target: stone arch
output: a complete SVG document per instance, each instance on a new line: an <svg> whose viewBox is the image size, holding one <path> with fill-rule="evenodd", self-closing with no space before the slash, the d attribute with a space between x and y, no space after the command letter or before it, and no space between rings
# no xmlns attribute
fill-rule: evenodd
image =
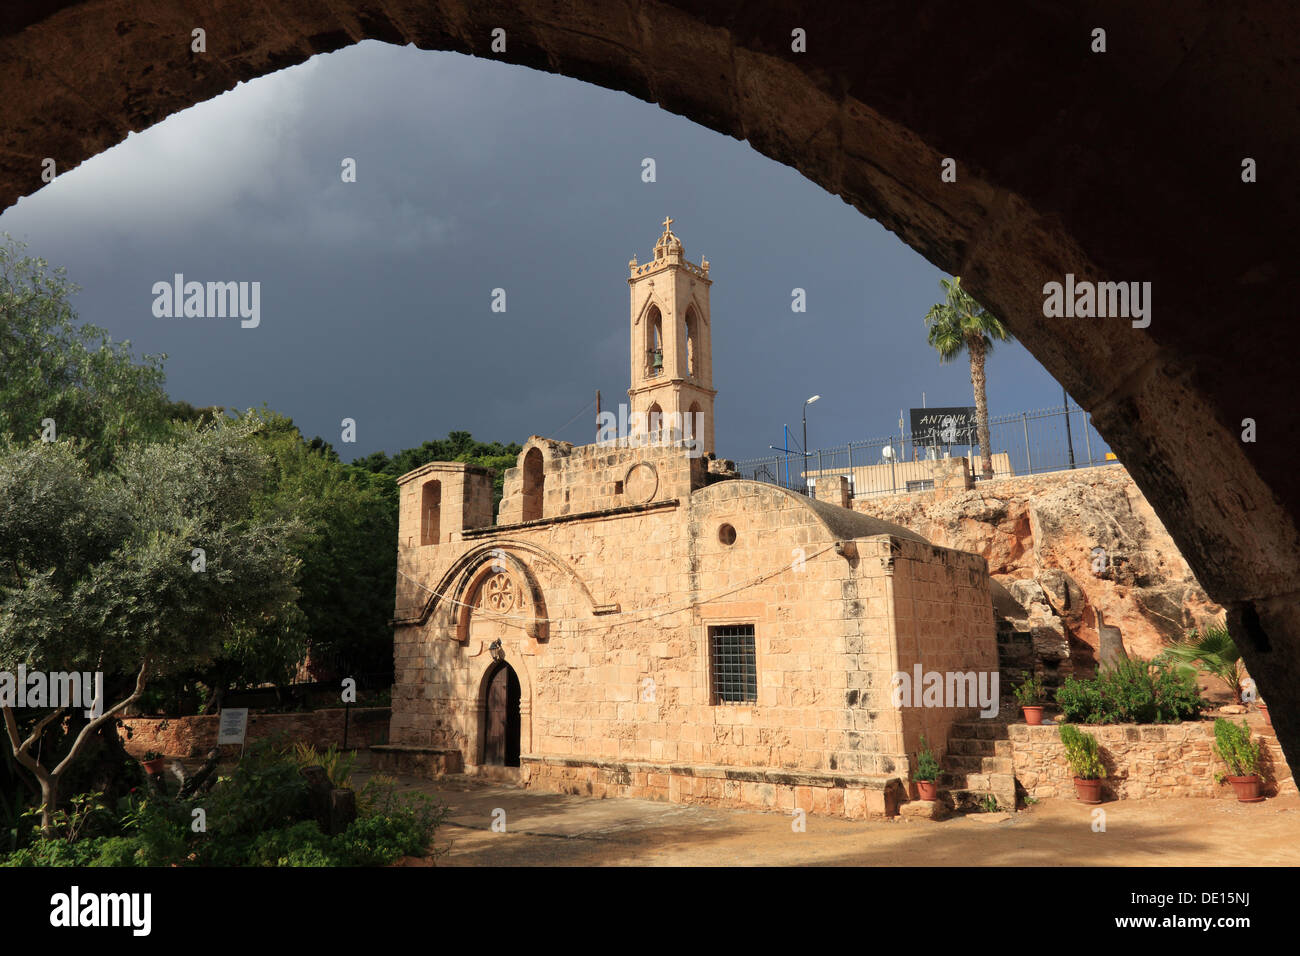
<svg viewBox="0 0 1300 956"><path fill-rule="evenodd" d="M646 377L655 377L663 374L666 360L662 313L658 305L651 302L646 314L645 336L646 346Z"/></svg>
<svg viewBox="0 0 1300 956"><path fill-rule="evenodd" d="M665 424L663 409L658 402L653 402L646 411L646 431L647 441L652 444L657 444L663 439Z"/></svg>
<svg viewBox="0 0 1300 956"><path fill-rule="evenodd" d="M461 571L459 584L454 588L452 601L448 602L447 612L454 621L453 636L459 642L466 643L478 637L487 642L496 639L509 640L526 637L535 641L545 641L549 635L546 600L536 576L518 557L500 548L491 548L482 552ZM480 620L479 634L475 633L476 613Z"/></svg>
<svg viewBox="0 0 1300 956"><path fill-rule="evenodd" d="M403 619L400 623L422 625L436 615L436 626L458 640L469 639L460 630L460 611L468 603L473 588L492 565L504 566L513 570L527 584L530 599L539 616L534 632L537 640L544 641L550 636L546 598L534 571L519 555L531 555L550 566L563 577L565 585L580 595L588 610L592 612L601 604L575 569L554 552L531 541L511 538L498 538L478 545L459 557L444 573L417 614Z"/></svg>
<svg viewBox="0 0 1300 956"><path fill-rule="evenodd" d="M644 0L635 16L611 16L603 0L576 0L559 8L536 0L431 5L421 0L338 0L327 5L274 0L232 0L208 15L209 53L190 53L191 15L162 7L145 19L123 18L118 5L66 0L55 5L18 4L0 25L0 209L42 187L42 157L54 158L61 172L169 115L249 80L366 38L498 58L625 91L742 140L840 196L964 282L1086 410L1156 510L1211 599L1229 609L1229 624L1264 695L1290 762L1300 766L1300 620L1293 614L1300 571L1300 476L1289 437L1300 432L1284 355L1296 336L1289 282L1294 244L1282 227L1300 217L1300 196L1282 171L1300 165L1298 133L1257 104L1281 101L1300 88L1300 71L1288 46L1300 28L1300 13L1259 3L1228 12L1209 5L1180 13L1179 36L1214 38L1186 45L1138 4L1122 9L1094 0L1037 10L1030 30L1018 6L997 9L937 0L923 22L897 7L834 1L800 8L796 21L810 39L806 52L791 54L786 3L758 0L741 15L726 5ZM1157 316L1137 330L1124 320L1067 320L1043 316L1043 285L1070 276L1151 283ZM1120 69L1100 70L1086 39L1099 18L1133 51ZM1277 441L1241 442L1242 421L1267 410ZM1245 151L1260 170L1257 182L1243 183L1240 167ZM507 52L491 53L493 30L509 26ZM1224 355L1251 374L1223 374ZM66 70L69 47L76 43L77 70ZM972 69L976 50L998 49ZM1240 70L1242 60L1269 66Z"/></svg>

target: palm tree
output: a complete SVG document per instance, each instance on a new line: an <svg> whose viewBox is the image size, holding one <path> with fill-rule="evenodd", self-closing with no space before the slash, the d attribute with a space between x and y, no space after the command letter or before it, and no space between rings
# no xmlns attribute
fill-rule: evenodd
<svg viewBox="0 0 1300 956"><path fill-rule="evenodd" d="M1240 653L1227 628L1222 626L1206 627L1204 633L1193 631L1188 634L1185 640L1166 648L1162 656L1180 663L1186 667L1199 663L1204 670L1225 683L1232 690L1236 703L1242 703L1241 680L1243 676Z"/></svg>
<svg viewBox="0 0 1300 956"><path fill-rule="evenodd" d="M960 286L960 276L950 280L939 280L946 293L945 302L932 306L925 316L929 343L938 351L941 363L952 361L964 351L968 353L974 392L979 443L982 455L982 477L990 480L993 476L986 391L985 361L995 342L1009 340L1010 334L999 318L986 310Z"/></svg>

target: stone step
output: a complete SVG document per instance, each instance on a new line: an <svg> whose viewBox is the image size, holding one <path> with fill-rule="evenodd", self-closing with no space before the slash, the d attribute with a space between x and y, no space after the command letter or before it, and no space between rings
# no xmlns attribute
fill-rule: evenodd
<svg viewBox="0 0 1300 956"><path fill-rule="evenodd" d="M1010 740L996 739L962 738L954 738L949 740L947 754L951 754L1011 757L1013 744Z"/></svg>
<svg viewBox="0 0 1300 956"><path fill-rule="evenodd" d="M973 773L999 773L1008 774L1013 773L1013 761L1011 756L987 756L949 753L944 759L943 766L947 769L960 772Z"/></svg>
<svg viewBox="0 0 1300 956"><path fill-rule="evenodd" d="M1015 791L962 790L944 791L941 795L946 795L956 810L984 810L987 799L991 796L995 799L1000 810L1016 810Z"/></svg>
<svg viewBox="0 0 1300 956"><path fill-rule="evenodd" d="M1009 735L1005 724L987 720L953 723L949 733L949 739L1009 739Z"/></svg>
<svg viewBox="0 0 1300 956"><path fill-rule="evenodd" d="M956 809L982 809L986 799L990 794L996 799L1000 808L1014 811L1017 807L1017 789L1014 773L960 773L946 772L938 779L938 791L941 798L949 800Z"/></svg>

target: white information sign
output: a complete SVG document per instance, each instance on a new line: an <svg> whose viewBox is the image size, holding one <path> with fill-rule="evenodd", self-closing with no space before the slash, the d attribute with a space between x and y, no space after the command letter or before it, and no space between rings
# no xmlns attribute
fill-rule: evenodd
<svg viewBox="0 0 1300 956"><path fill-rule="evenodd" d="M248 713L248 708L233 708L231 709L223 709L220 714L218 745L233 744L243 745L246 733Z"/></svg>

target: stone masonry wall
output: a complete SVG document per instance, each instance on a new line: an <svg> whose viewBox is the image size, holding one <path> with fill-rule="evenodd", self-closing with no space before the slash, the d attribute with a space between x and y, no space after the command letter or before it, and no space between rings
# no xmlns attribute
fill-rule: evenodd
<svg viewBox="0 0 1300 956"><path fill-rule="evenodd" d="M1163 725L1111 725L1078 727L1098 740L1107 776L1102 783L1104 799L1183 797L1234 797L1233 789L1228 783L1216 784L1215 775L1225 767L1213 751L1214 735L1212 720ZM1073 779L1056 726L1014 724L1009 727L1016 778L1031 797L1074 797ZM1286 763L1275 734L1255 713L1247 719L1252 733L1263 746L1264 795L1295 794L1297 789L1294 777Z"/></svg>
<svg viewBox="0 0 1300 956"><path fill-rule="evenodd" d="M856 819L894 816L907 797L899 778L865 777L713 767L668 766L636 763L590 765L561 759L536 757L524 760L524 783L557 792L600 797L632 797L690 803L723 808L756 808L788 813L799 807L807 813Z"/></svg>
<svg viewBox="0 0 1300 956"><path fill-rule="evenodd" d="M137 758L150 749L169 757L195 757L205 754L216 745L219 722L217 714L180 717L127 717L122 721L130 737L123 733L125 750ZM289 741L307 743L323 749L331 745L342 746L345 714L344 707L302 713L280 714L249 714L246 743L283 733ZM359 749L387 741L390 708L352 708L348 724L348 749ZM237 745L226 745L232 751L238 751Z"/></svg>
<svg viewBox="0 0 1300 956"><path fill-rule="evenodd" d="M474 613L462 642L452 618L434 614L421 626L400 627L396 632L393 743L463 750L467 764L476 764L482 707L479 686L492 662L486 646L500 639L505 659L518 673L523 691L521 742L522 753L862 773L889 772L902 754L898 718L887 703L891 658L884 573L878 562L852 564L832 551L833 538L800 497L756 482L727 481L697 492L687 509L681 504L572 522L547 522L401 556L403 570L435 590L462 594L448 572L472 550L518 556L527 568L511 574L535 576L545 602L546 640L535 640L524 625L542 610L515 608L509 620ZM708 628L737 622L754 625L759 682L757 705L714 704L709 683ZM719 529L725 522L738 534L734 546L721 543Z"/></svg>
<svg viewBox="0 0 1300 956"><path fill-rule="evenodd" d="M542 518L549 518L598 511L671 498L684 498L704 484L709 461L702 457L689 457L682 448L671 444L597 445L574 446L568 443L533 436L525 445L518 460L524 461L531 449L540 449L543 460ZM516 466L505 471L498 524L507 525L523 521L524 468Z"/></svg>
<svg viewBox="0 0 1300 956"><path fill-rule="evenodd" d="M986 566L980 557L933 546L902 528L761 482L732 479L707 484L707 465L676 448L579 448L532 438L519 460L537 448L544 458L543 518L507 523L524 510L521 468L510 469L497 526L463 531L435 545L410 547L406 512L400 537L392 732L393 747L460 753L467 771L480 770L487 731L487 678L504 660L519 678L520 779L529 786L777 808L803 800L823 812L890 813L900 798L923 724L942 747L948 720L975 713L969 706L925 715L902 713L891 704L891 677L898 668L900 634L928 668L979 670L995 667L996 648ZM715 693L710 646L715 627L752 627L757 679L756 700L724 701Z"/></svg>
<svg viewBox="0 0 1300 956"><path fill-rule="evenodd" d="M907 540L891 540L891 553L878 556L888 563L894 614L897 654L896 671L908 677L911 696L901 711L904 731L903 748L909 755L909 771L924 735L930 748L942 759L953 723L978 718L978 688L982 679L991 691L998 666L994 623L986 565L981 557ZM945 700L945 706L923 706L922 687L913 686L917 664L922 673L939 673L948 686L948 675L973 675L974 688L963 682L960 686L965 701Z"/></svg>

